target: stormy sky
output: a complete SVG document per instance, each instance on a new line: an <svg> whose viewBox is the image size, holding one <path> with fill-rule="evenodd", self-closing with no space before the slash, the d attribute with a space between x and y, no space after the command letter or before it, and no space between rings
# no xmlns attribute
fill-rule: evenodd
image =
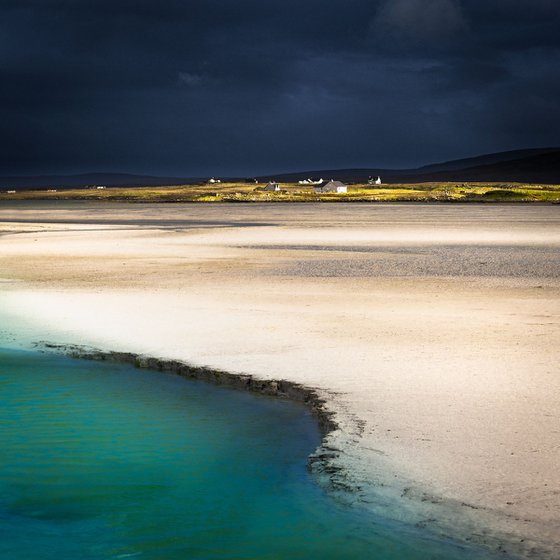
<svg viewBox="0 0 560 560"><path fill-rule="evenodd" d="M94 171L117 171L182 176L231 175L250 176L277 171L354 167L406 167L502 150L560 145L560 0L0 0L0 174L72 173Z"/></svg>

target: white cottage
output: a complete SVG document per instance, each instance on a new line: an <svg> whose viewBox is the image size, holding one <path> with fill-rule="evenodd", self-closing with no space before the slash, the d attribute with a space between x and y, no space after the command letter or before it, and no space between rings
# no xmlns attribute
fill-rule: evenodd
<svg viewBox="0 0 560 560"><path fill-rule="evenodd" d="M265 191L279 192L281 189L280 190L280 185L276 182L270 182L262 189Z"/></svg>
<svg viewBox="0 0 560 560"><path fill-rule="evenodd" d="M330 181L326 181L321 184L314 187L316 193L347 193L347 185L339 181L335 181L331 179Z"/></svg>

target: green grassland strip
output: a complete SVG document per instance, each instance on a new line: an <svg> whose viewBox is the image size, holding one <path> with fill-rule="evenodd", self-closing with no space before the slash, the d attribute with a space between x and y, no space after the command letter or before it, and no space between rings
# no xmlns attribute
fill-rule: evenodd
<svg viewBox="0 0 560 560"><path fill-rule="evenodd" d="M484 202L560 202L560 185L542 185L515 183L433 183L411 184L391 184L374 187L362 184L349 185L347 193L316 193L311 187L302 187L296 184L282 184L280 192L268 192L252 183L223 183L219 185L200 184L153 187L109 187L102 189L75 188L71 189L58 189L48 188L11 192L0 190L0 200L86 200L148 202L198 202L202 203L229 202L382 202L409 201L435 202L439 201Z"/></svg>

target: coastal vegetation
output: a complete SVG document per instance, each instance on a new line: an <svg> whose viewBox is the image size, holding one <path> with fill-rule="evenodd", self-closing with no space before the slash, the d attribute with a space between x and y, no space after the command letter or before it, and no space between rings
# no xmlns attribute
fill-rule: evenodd
<svg viewBox="0 0 560 560"><path fill-rule="evenodd" d="M88 187L59 189L55 187L32 190L0 190L0 200L87 200L149 202L316 202L386 202L407 201L430 202L547 202L556 203L560 202L560 185L527 184L519 183L412 183L371 185L358 183L348 185L348 191L344 193L316 193L312 187L306 187L296 183L281 183L279 192L262 191L263 185L243 182L226 182L218 184L203 183L167 186L147 187L138 186L95 188Z"/></svg>

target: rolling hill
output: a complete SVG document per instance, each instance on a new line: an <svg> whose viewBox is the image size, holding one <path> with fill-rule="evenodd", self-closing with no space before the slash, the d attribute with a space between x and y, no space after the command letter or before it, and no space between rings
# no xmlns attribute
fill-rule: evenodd
<svg viewBox="0 0 560 560"><path fill-rule="evenodd" d="M509 151L433 164L413 169L389 169L377 168L322 170L315 170L296 173L277 174L270 177L280 181L294 181L308 177L317 177L358 182L365 181L371 176L381 176L384 183L400 183L441 182L514 182L556 184L560 184L560 148L546 148ZM260 177L264 180L269 177Z"/></svg>
<svg viewBox="0 0 560 560"><path fill-rule="evenodd" d="M274 180L286 182L293 182L310 177L320 177L351 182L365 182L371 176L381 176L384 183L462 182L509 182L551 184L560 184L560 148L537 148L496 153L432 164L413 169L392 169L376 168L312 170L264 175L257 178L261 181ZM61 189L74 187L97 186L157 186L191 184L203 181L200 177L161 177L120 173L89 173L76 175L57 175L0 177L0 188L25 190L49 188ZM231 177L226 180L236 181L238 178Z"/></svg>

